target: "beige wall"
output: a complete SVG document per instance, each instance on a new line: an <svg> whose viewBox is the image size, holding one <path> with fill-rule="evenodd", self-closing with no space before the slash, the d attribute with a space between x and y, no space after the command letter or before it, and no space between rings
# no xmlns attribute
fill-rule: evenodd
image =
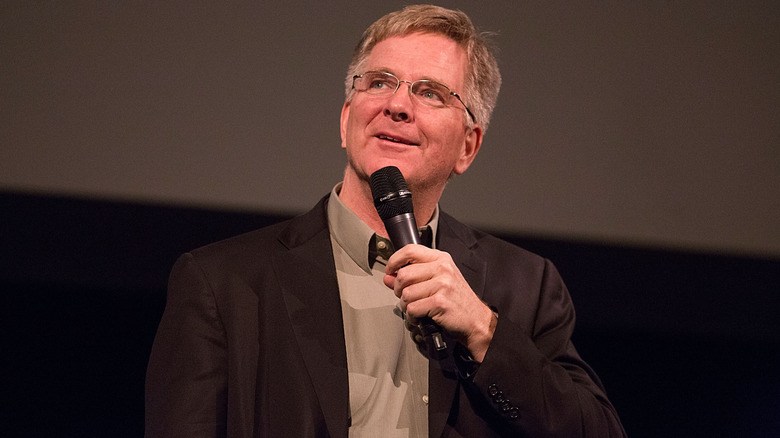
<svg viewBox="0 0 780 438"><path fill-rule="evenodd" d="M475 165L464 176L454 180L445 196L444 207L465 221L488 229L569 238L780 256L780 12L776 2L733 1L721 2L580 2L442 2L465 10L481 28L497 31L504 85L491 128ZM0 189L291 213L303 211L340 179L344 161L338 130L343 78L352 47L367 23L399 5L394 2L248 2L227 6L217 2L60 2L20 2L0 9Z"/></svg>

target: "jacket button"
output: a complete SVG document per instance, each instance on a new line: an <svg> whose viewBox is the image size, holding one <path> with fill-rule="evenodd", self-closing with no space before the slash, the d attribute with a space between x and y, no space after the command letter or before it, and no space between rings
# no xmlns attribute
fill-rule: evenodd
<svg viewBox="0 0 780 438"><path fill-rule="evenodd" d="M509 418L513 420L515 420L519 418L519 409L516 407L512 407L509 412Z"/></svg>

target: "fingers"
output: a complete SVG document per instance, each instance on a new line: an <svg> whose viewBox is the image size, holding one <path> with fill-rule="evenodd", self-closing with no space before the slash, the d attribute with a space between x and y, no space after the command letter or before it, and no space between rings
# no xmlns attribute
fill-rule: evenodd
<svg viewBox="0 0 780 438"><path fill-rule="evenodd" d="M394 275L386 275L383 280L387 286L393 289L394 294L399 298L399 305L402 310L415 317L433 316L439 312L437 294L447 288L446 277L437 275L437 266L429 263L418 263L403 267Z"/></svg>
<svg viewBox="0 0 780 438"><path fill-rule="evenodd" d="M399 299L399 305L403 311L415 317L434 316L443 312L443 298L436 295L453 289L460 274L448 253L431 249L420 245L407 245L396 252L388 261L386 268L386 274L383 280L386 286L393 289L394 293Z"/></svg>
<svg viewBox="0 0 780 438"><path fill-rule="evenodd" d="M430 289L436 289L441 286L437 284L438 280L436 274L436 269L435 265L418 263L406 266L402 268L396 274L392 276L393 280L392 286L397 297L401 298L403 292L407 295L408 301L423 298L430 295Z"/></svg>
<svg viewBox="0 0 780 438"><path fill-rule="evenodd" d="M440 251L434 250L421 245L411 244L403 247L395 252L390 258L386 266L386 274L393 275L398 272L401 268L408 266L406 265L430 262L436 260L439 256L439 254L447 254Z"/></svg>

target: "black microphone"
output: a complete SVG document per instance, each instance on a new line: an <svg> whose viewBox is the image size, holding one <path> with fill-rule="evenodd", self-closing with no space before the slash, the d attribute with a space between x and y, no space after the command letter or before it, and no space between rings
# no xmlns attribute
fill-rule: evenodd
<svg viewBox="0 0 780 438"><path fill-rule="evenodd" d="M370 177L370 184L375 207L386 228L390 239L396 250L408 244L421 244L414 215L411 193L402 174L396 166L388 166L375 171ZM438 353L446 349L446 344L441 335L441 328L429 317L425 317L418 320L420 330L425 338L430 338L433 347Z"/></svg>

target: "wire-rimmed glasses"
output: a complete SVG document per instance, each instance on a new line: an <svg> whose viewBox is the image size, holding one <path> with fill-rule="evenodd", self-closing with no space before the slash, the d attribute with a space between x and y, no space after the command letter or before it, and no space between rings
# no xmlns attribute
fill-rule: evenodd
<svg viewBox="0 0 780 438"><path fill-rule="evenodd" d="M362 74L353 76L353 88L357 91L377 96L389 96L395 93L400 87L401 82L409 85L409 94L415 100L427 106L438 108L448 107L452 96L458 99L463 106L473 122L476 123L474 115L465 104L460 96L445 85L435 81L426 79L422 79L411 82L403 80L388 72L380 71L368 71Z"/></svg>

